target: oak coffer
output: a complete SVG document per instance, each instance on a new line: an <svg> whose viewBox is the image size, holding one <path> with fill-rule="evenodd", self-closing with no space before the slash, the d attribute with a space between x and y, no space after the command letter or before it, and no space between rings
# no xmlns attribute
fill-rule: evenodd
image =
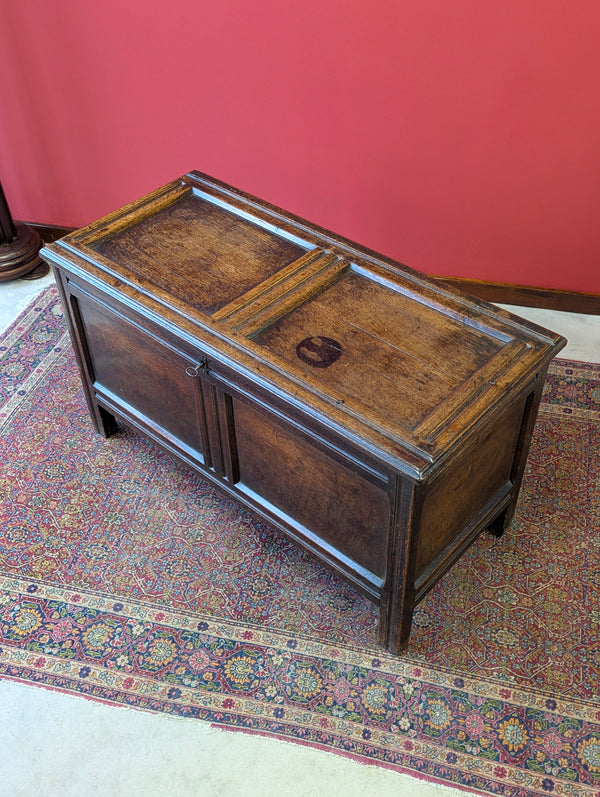
<svg viewBox="0 0 600 797"><path fill-rule="evenodd" d="M133 426L261 516L380 605L380 642L395 652L408 641L413 608L484 528L501 534L514 512L548 363L566 342L560 336L454 291L440 283L198 172L193 172L45 248L40 253L53 266L61 293L92 419L98 431L108 436L116 430L116 417Z"/></svg>

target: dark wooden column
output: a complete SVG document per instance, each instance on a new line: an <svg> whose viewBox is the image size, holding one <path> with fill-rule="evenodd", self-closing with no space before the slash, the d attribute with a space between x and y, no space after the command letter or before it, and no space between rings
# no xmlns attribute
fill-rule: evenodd
<svg viewBox="0 0 600 797"><path fill-rule="evenodd" d="M10 210L0 182L0 282L22 277L31 278L41 277L48 272L48 268L39 257L39 251L41 247L41 238L37 232L24 224L14 222L11 215Z"/></svg>

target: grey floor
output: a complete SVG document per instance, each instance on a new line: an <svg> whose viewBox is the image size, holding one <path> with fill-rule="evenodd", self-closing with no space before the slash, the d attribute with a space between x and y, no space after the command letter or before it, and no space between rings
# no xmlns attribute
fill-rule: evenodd
<svg viewBox="0 0 600 797"><path fill-rule="evenodd" d="M94 797L98 796L192 797L210 795L273 797L357 797L361 795L428 797L466 793L428 783L401 774L295 744L217 729L201 722L103 705L76 697L0 679L0 797ZM505 308L565 335L570 343L560 356L600 363L600 317L523 308ZM0 283L0 331L53 279L49 277L33 282L22 280Z"/></svg>

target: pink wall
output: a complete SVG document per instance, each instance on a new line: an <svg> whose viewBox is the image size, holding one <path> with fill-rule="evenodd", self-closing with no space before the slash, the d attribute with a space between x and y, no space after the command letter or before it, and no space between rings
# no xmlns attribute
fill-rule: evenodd
<svg viewBox="0 0 600 797"><path fill-rule="evenodd" d="M600 5L597 0L417 0L216 0L135 0L88 3L77 0L30 0L2 4L0 23L0 174L15 217L40 223L80 226L194 167L212 174L428 273L600 293L600 225L598 221L600 186Z"/></svg>

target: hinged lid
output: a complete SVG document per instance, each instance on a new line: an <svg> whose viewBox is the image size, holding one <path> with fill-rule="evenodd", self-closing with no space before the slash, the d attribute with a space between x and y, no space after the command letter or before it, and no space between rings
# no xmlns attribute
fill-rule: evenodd
<svg viewBox="0 0 600 797"><path fill-rule="evenodd" d="M128 300L184 321L186 330L195 325L202 343L230 360L238 356L241 369L275 385L280 394L289 396L388 458L402 458L405 451L415 473L422 475L451 445L507 395L531 379L566 342L560 336L453 291L420 274L199 173L191 174L44 249L48 259L59 263L61 256L75 271L106 274Z"/></svg>

